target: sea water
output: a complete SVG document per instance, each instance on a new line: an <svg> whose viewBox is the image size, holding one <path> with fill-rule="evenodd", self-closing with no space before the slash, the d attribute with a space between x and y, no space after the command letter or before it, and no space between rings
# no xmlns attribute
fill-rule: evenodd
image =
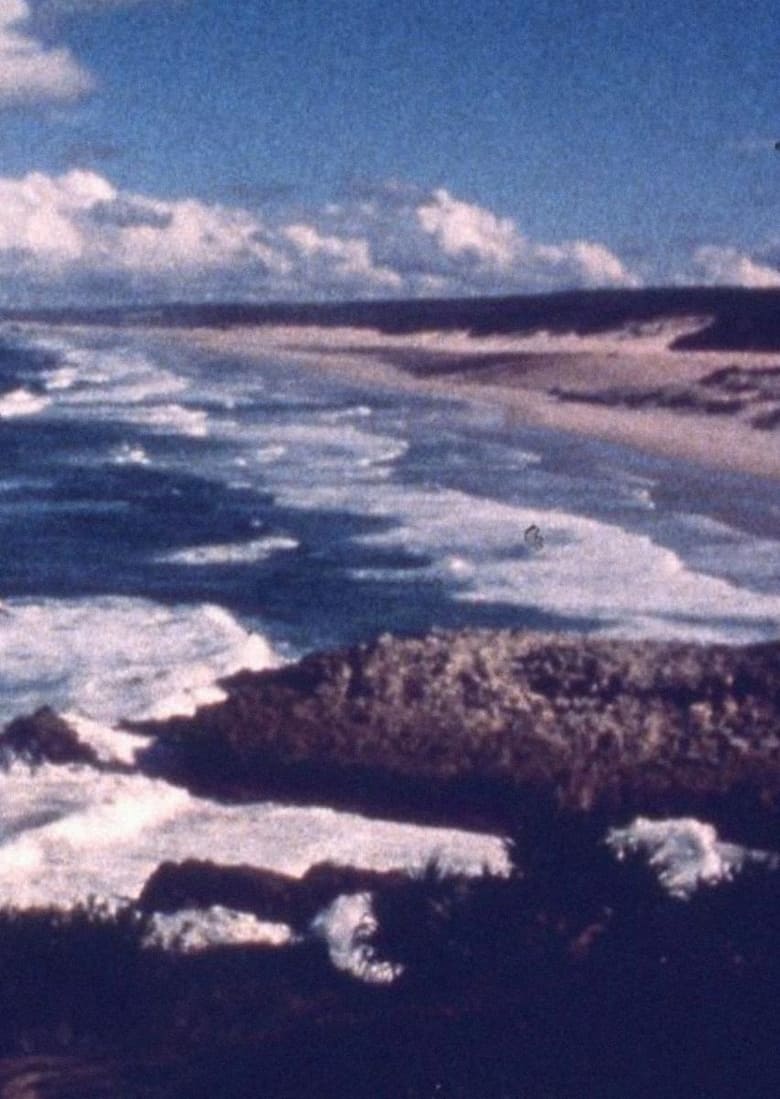
<svg viewBox="0 0 780 1099"><path fill-rule="evenodd" d="M7 330L0 348L0 722L47 704L64 713L104 759L121 761L126 773L110 775L83 766L27 768L18 762L0 776L0 904L68 906L93 895L117 903L133 898L161 860L206 857L300 874L323 858L380 868L423 865L430 856L467 872L507 870L501 838L370 820L322 809L274 805L220 806L132 769L142 741L116 728L121 719L184 713L222 696L217 679L239 669L270 667L316 648L367 640L380 632L477 625L590 631L601 635L749 642L778 637L780 627L780 485L734 474L716 473L574 436L508 425L500 408L358 385L275 356L248 361L126 331ZM523 536L532 524L542 537L535 545Z"/></svg>

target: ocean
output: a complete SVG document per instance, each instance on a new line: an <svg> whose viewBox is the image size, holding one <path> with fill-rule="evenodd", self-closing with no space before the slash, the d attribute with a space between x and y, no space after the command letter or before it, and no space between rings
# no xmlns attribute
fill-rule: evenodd
<svg viewBox="0 0 780 1099"><path fill-rule="evenodd" d="M206 857L300 874L323 858L377 868L423 866L430 857L468 872L507 867L502 837L368 819L320 807L213 803L134 768L140 739L117 728L121 720L184 713L221 696L216 680L238 669L271 667L313 650L368 640L382 632L418 633L431 627L488 626L594 632L602 635L745 642L776 638L780 630L780 483L696 467L600 442L510 423L500 407L361 385L272 354L251 362L129 330L8 327L0 339L0 722L47 704L63 714L106 759L124 762L122 774L80 766L30 768L18 761L0 773L0 905L68 907L93 897L118 905L134 897L162 860Z"/></svg>

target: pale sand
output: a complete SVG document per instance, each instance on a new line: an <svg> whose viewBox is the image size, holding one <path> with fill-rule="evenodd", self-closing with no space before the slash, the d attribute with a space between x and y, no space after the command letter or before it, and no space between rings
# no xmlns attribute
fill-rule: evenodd
<svg viewBox="0 0 780 1099"><path fill-rule="evenodd" d="M305 326L239 326L223 329L149 328L144 330L159 339L188 342L207 351L250 358L262 356L287 357L361 383L394 388L403 387L453 398L474 400L503 408L509 420L588 436L716 468L780 479L780 425L774 430L760 430L750 425L748 413L714 414L691 410L633 409L560 400L548 391L554 387L590 391L619 386L625 391L672 385L691 385L722 367L736 365L746 371L780 366L779 354L718 351L670 352L669 343L678 335L702 327L701 317L585 337L540 333L529 336L497 336L473 338L466 332L426 332L393 336L370 329Z"/></svg>

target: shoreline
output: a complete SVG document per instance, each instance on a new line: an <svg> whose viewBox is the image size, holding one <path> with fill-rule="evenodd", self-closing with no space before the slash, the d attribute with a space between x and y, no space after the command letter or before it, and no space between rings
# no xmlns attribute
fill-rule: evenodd
<svg viewBox="0 0 780 1099"><path fill-rule="evenodd" d="M474 337L465 332L432 331L392 337L371 329L262 326L192 329L150 326L139 330L154 339L254 361L271 353L356 383L490 405L504 412L508 422L584 436L713 469L780 480L780 360L770 352L670 351L668 345L691 327L680 322L641 336L614 333L594 337L537 335ZM763 429L752 425L749 416L770 421ZM762 384L768 395L755 395Z"/></svg>

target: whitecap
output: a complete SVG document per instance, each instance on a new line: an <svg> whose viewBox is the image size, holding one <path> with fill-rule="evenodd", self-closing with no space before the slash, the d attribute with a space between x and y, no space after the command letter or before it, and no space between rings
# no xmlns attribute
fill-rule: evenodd
<svg viewBox="0 0 780 1099"><path fill-rule="evenodd" d="M208 413L201 409L187 407L180 404L171 403L160 405L135 405L123 410L118 410L115 417L125 422L129 421L140 425L148 429L197 438L207 437L209 430Z"/></svg>
<svg viewBox="0 0 780 1099"><path fill-rule="evenodd" d="M121 718L161 717L192 713L198 706L225 697L215 680L244 668L257 669L274 665L278 659L265 638L244 628L227 610L211 605L165 606L139 599L103 597L80 600L7 600L7 614L0 616L0 671L4 719L46 704L74 711L98 723L113 725Z"/></svg>
<svg viewBox="0 0 780 1099"><path fill-rule="evenodd" d="M222 906L215 905L207 908L186 908L173 913L155 913L151 918L143 943L146 948L153 947L184 954L197 953L217 946L262 944L276 947L290 945L296 939L288 924L260 920L252 914L238 911Z"/></svg>
<svg viewBox="0 0 780 1099"><path fill-rule="evenodd" d="M287 447L280 444L275 444L259 448L254 455L255 459L262 463L269 463L274 462L283 457L287 451ZM242 459L242 464L246 465L246 460Z"/></svg>
<svg viewBox="0 0 780 1099"><path fill-rule="evenodd" d="M333 422L337 423L346 420L367 418L373 416L373 410L368 406L363 404L359 404L342 409L331 410L320 414L321 419L327 422Z"/></svg>
<svg viewBox="0 0 780 1099"><path fill-rule="evenodd" d="M64 395L70 404L83 405L96 404L102 406L109 402L121 406L139 405L182 393L188 389L189 383L185 378L165 368L157 361L132 347L114 348L71 347L66 352L63 365L60 369L74 372L79 384L77 389Z"/></svg>
<svg viewBox="0 0 780 1099"><path fill-rule="evenodd" d="M650 865L656 871L659 880L670 895L687 900L702 886L711 886L731 880L748 862L761 862L776 869L780 863L780 857L769 852L754 850L735 844L720 841L716 829L710 824L694 818L674 818L654 820L638 816L627 828L609 830L606 841L620 860L632 852L640 852L646 856Z"/></svg>
<svg viewBox="0 0 780 1099"><path fill-rule="evenodd" d="M395 526L360 538L361 543L431 560L427 576L457 583L452 597L463 602L533 606L553 614L605 621L601 633L617 636L639 636L739 643L774 638L780 618L780 596L771 590L764 592L689 566L680 555L644 534L558 509L531 508L488 499L454 490L384 483L357 493L355 485L326 483L315 489L313 504L321 508L356 510L397 521ZM776 571L777 543L764 542L748 538L744 542L755 546L761 560ZM545 548L530 554L523 543L523 533L531 524L541 528ZM395 580L413 582L420 578L420 570L396 569ZM298 488L282 493L286 501L298 501Z"/></svg>
<svg viewBox="0 0 780 1099"><path fill-rule="evenodd" d="M324 940L327 946L330 959L335 968L347 973L366 983L375 984L388 984L396 980L404 971L404 965L380 958L372 941L380 929L373 909L373 896L369 891L354 894L341 895L313 920L312 930Z"/></svg>
<svg viewBox="0 0 780 1099"><path fill-rule="evenodd" d="M454 874L509 873L509 860L504 840L499 836L379 820L319 807L284 806L265 802L229 806L193 796L185 790L143 775L102 772L86 766L44 764L34 771L18 763L0 775L3 815L0 824L0 907L51 906L67 909L94 897L113 906L135 900L159 863L208 858L219 865L260 867L300 878L311 866L325 861L367 869L420 871L433 859Z"/></svg>
<svg viewBox="0 0 780 1099"><path fill-rule="evenodd" d="M366 457L360 458L356 464L361 467L383 466L394 463L401 458L407 453L409 444L405 441L401 440L396 444L378 452Z"/></svg>
<svg viewBox="0 0 780 1099"><path fill-rule="evenodd" d="M22 387L20 387L0 395L0 419L5 419L30 416L38 414L50 405L50 399L43 395L33 393Z"/></svg>
<svg viewBox="0 0 780 1099"><path fill-rule="evenodd" d="M148 749L154 739L150 736L127 732L110 725L92 720L75 711L65 711L62 715L63 719L74 729L80 742L91 747L98 759L102 764L132 766L137 762L138 754Z"/></svg>
<svg viewBox="0 0 780 1099"><path fill-rule="evenodd" d="M195 546L161 555L156 560L163 562L199 566L245 563L256 563L266 560L275 553L297 549L299 545L296 539L282 535L265 537L244 542Z"/></svg>
<svg viewBox="0 0 780 1099"><path fill-rule="evenodd" d="M143 446L125 443L113 451L111 457L112 464L121 465L150 465L150 459L146 451Z"/></svg>
<svg viewBox="0 0 780 1099"><path fill-rule="evenodd" d="M48 392L57 392L67 390L73 387L78 378L78 371L75 365L65 365L46 373L44 383Z"/></svg>

